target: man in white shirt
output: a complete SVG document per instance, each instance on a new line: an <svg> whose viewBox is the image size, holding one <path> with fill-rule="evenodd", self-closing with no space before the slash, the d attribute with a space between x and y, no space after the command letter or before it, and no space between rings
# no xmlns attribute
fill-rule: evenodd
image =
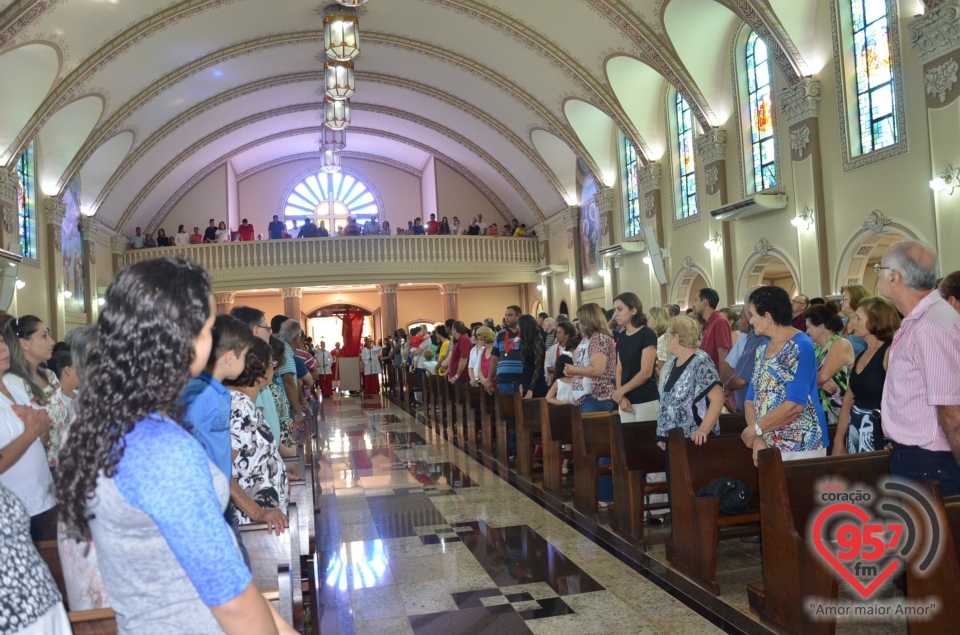
<svg viewBox="0 0 960 635"><path fill-rule="evenodd" d="M135 231L135 235L133 238L133 249L140 249L144 248L145 237L142 233L142 227L136 227Z"/></svg>
<svg viewBox="0 0 960 635"><path fill-rule="evenodd" d="M468 372L470 379L470 385L477 386L480 382L480 373L481 357L484 347L480 341L476 337L477 328L473 328L471 335L471 340L474 345L471 350L468 362Z"/></svg>
<svg viewBox="0 0 960 635"><path fill-rule="evenodd" d="M480 230L480 235L486 235L488 228L488 224L484 222L482 218L482 214L477 214L477 224Z"/></svg>

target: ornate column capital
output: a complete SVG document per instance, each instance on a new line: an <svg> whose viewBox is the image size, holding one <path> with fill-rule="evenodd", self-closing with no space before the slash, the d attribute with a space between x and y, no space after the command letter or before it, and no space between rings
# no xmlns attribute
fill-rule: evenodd
<svg viewBox="0 0 960 635"><path fill-rule="evenodd" d="M753 252L762 257L768 256L773 249L775 247L764 238L762 236L755 246Z"/></svg>
<svg viewBox="0 0 960 635"><path fill-rule="evenodd" d="M715 127L706 132L695 139L694 144L696 152L701 160L701 164L705 166L718 161L723 161L725 157L727 138L727 133L723 128Z"/></svg>
<svg viewBox="0 0 960 635"><path fill-rule="evenodd" d="M92 217L82 215L80 219L80 227L82 240L86 242L95 242L98 238L100 229L99 226Z"/></svg>
<svg viewBox="0 0 960 635"><path fill-rule="evenodd" d="M571 206L561 212L561 216L565 228L569 230L575 228L579 225L580 211L579 206Z"/></svg>
<svg viewBox="0 0 960 635"><path fill-rule="evenodd" d="M45 222L50 225L61 227L66 214L66 205L60 198L46 198L44 201L44 210Z"/></svg>
<svg viewBox="0 0 960 635"><path fill-rule="evenodd" d="M956 0L948 0L935 7L927 6L927 12L908 23L908 36L910 45L918 52L922 65L960 48L960 3Z"/></svg>
<svg viewBox="0 0 960 635"><path fill-rule="evenodd" d="M798 84L782 89L778 96L781 111L786 117L788 126L792 126L807 119L818 117L820 100L820 81L812 78L805 78Z"/></svg>
<svg viewBox="0 0 960 635"><path fill-rule="evenodd" d="M15 205L18 191L19 181L15 174L4 169L0 169L0 201Z"/></svg>
<svg viewBox="0 0 960 635"><path fill-rule="evenodd" d="M111 251L114 254L122 254L126 251L130 241L127 235L117 234L110 237Z"/></svg>
<svg viewBox="0 0 960 635"><path fill-rule="evenodd" d="M614 207L614 192L613 188L605 187L598 190L594 195L594 201L597 206L598 210L601 214L612 212Z"/></svg>
<svg viewBox="0 0 960 635"><path fill-rule="evenodd" d="M398 284L392 284L388 285L376 285L377 290L379 294L396 294L398 290L399 286Z"/></svg>
<svg viewBox="0 0 960 635"><path fill-rule="evenodd" d="M659 190L661 186L662 165L658 162L652 162L642 167L638 171L638 177L640 188L642 192L649 192Z"/></svg>
<svg viewBox="0 0 960 635"><path fill-rule="evenodd" d="M214 296L216 304L233 304L236 296L236 292L226 292L224 293L215 293Z"/></svg>
<svg viewBox="0 0 960 635"><path fill-rule="evenodd" d="M886 226L892 222L890 219L882 215L877 209L871 211L866 220L862 224L862 228L865 229L874 234L880 234L884 232Z"/></svg>
<svg viewBox="0 0 960 635"><path fill-rule="evenodd" d="M459 284L440 284L439 287L442 295L455 294L458 292L461 285Z"/></svg>
<svg viewBox="0 0 960 635"><path fill-rule="evenodd" d="M302 298L302 294L303 292L302 288L281 288L280 290L281 296L284 300L294 298Z"/></svg>

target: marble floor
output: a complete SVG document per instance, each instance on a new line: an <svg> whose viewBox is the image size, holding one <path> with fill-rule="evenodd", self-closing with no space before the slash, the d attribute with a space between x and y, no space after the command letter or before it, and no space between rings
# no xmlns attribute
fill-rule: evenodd
<svg viewBox="0 0 960 635"><path fill-rule="evenodd" d="M593 525L574 512L570 495L559 501L545 497L539 484L518 479L514 473L498 474L497 466L481 457L469 455L384 399L358 396L325 401L320 431L323 447L315 565L319 630L326 635L510 635L649 634L770 633L748 612L746 583L760 579L759 545L732 540L721 543L717 574L723 595L714 598L668 566L662 546L670 526L647 528L648 554L619 547L603 517ZM838 624L840 635L906 633L905 623Z"/></svg>

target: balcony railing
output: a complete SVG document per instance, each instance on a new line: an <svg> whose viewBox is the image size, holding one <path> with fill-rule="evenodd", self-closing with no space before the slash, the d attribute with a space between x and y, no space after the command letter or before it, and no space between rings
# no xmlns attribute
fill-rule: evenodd
<svg viewBox="0 0 960 635"><path fill-rule="evenodd" d="M454 236L362 236L307 239L270 240L130 250L123 254L121 262L125 265L165 256L179 256L199 262L213 276L216 288L224 291L273 286L314 286L332 284L390 284L414 282L533 282L537 280L536 271L540 266L538 240L528 238Z"/></svg>

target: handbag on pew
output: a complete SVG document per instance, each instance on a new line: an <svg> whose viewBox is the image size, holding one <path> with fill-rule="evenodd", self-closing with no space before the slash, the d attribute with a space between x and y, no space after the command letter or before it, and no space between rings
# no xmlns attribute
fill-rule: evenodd
<svg viewBox="0 0 960 635"><path fill-rule="evenodd" d="M732 515L742 514L746 511L753 496L753 492L743 480L736 478L728 478L723 475L712 480L697 492L697 497L714 497L719 499L719 510L721 514Z"/></svg>

